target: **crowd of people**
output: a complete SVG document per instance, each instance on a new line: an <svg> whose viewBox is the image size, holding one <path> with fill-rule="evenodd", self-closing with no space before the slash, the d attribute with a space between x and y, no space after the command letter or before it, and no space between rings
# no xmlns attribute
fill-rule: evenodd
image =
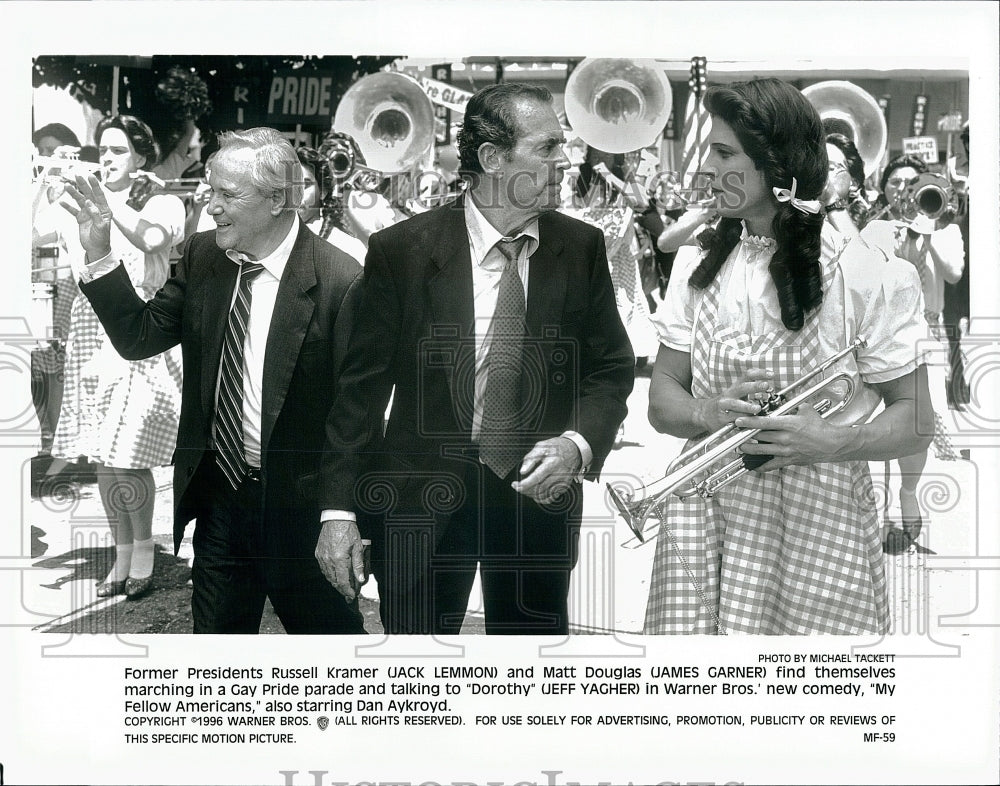
<svg viewBox="0 0 1000 786"><path fill-rule="evenodd" d="M52 474L86 463L95 473L116 549L97 595L138 597L154 589L152 523L156 495L151 468L173 464L175 550L193 522L192 613L197 633L256 633L268 598L288 633L363 633L357 596L370 571L377 578L382 625L387 633L459 633L478 569L488 634L567 634L567 594L578 551L584 482L594 481L617 442L638 366L651 359L648 419L657 430L698 443L721 428L760 430L739 448L752 470L711 497L672 497L663 507L645 622L646 633L865 633L889 628L883 552L910 546L923 529L917 489L933 436L946 445L941 411L968 403L959 342L968 306L947 293L967 278L967 198L927 216L913 196L927 165L905 155L882 168L877 190L851 138L826 129L817 111L796 88L775 78L710 87L703 100L713 120L703 170L710 197L686 206L664 205L640 188L605 190L604 201L627 203L636 245L614 243L623 235L567 215L567 136L545 88L506 82L480 91L468 102L457 145L464 192L451 203L410 217L356 177L368 171L356 141L331 131L316 147L295 147L273 128L225 132L197 157L188 152L192 133L164 156L144 121L125 114L104 119L95 131L96 155L89 157L69 130L46 125L33 135L43 166L33 202L37 268L57 287L53 341L33 359L33 393ZM825 419L810 406L768 417L763 402L860 337L865 340L836 366L853 380L854 395L836 415ZM887 539L867 468L871 461L899 462L900 528ZM950 368L933 367L917 350L935 338L951 342ZM570 199L587 194L595 155L588 151ZM97 161L87 170L54 164L61 156ZM638 345L635 313L652 336L652 348ZM349 174L335 167L332 150L355 162ZM194 182L182 200L165 185Z"/></svg>

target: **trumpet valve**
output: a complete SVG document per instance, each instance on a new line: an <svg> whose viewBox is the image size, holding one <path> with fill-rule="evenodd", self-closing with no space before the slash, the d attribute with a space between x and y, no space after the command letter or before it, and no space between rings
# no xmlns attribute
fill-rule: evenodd
<svg viewBox="0 0 1000 786"><path fill-rule="evenodd" d="M785 402L785 397L778 393L771 391L764 399L760 401L760 410L758 415L767 415L775 410Z"/></svg>

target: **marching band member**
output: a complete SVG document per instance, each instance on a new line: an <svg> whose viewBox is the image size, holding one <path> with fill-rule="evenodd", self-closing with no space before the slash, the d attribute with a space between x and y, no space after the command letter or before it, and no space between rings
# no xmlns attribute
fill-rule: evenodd
<svg viewBox="0 0 1000 786"><path fill-rule="evenodd" d="M97 596L125 595L135 598L151 589L154 555L152 523L156 491L151 468L171 464L180 405L181 368L178 359L169 352L138 362L126 362L116 355L93 309L85 298L77 297L73 304L69 329L64 400L52 454L71 461L85 455L97 464L98 487L116 546L116 559L106 579L97 586ZM156 147L150 127L134 116L120 115L102 120L96 128L102 176L112 220L111 244L124 264L136 294L148 301L163 284L169 275L169 251L182 237L185 215L182 201L174 196L152 193L147 178L134 176L149 162L156 161Z"/></svg>
<svg viewBox="0 0 1000 786"><path fill-rule="evenodd" d="M299 217L306 226L320 237L353 257L358 263L363 265L367 246L356 237L345 230L345 209L343 196L334 192L334 179L328 160L316 149L309 147L298 147L296 152L301 164L304 183L303 201L299 211Z"/></svg>
<svg viewBox="0 0 1000 786"><path fill-rule="evenodd" d="M796 88L772 78L709 88L704 99L713 121L706 170L721 220L710 246L704 253L679 253L663 305L654 317L661 341L650 387L649 417L657 431L695 438L730 424L763 430L740 448L746 455L773 457L711 498L670 498L658 538L645 624L646 633L840 633L885 632L889 619L878 515L866 461L911 454L927 446L925 424L930 420L925 371L914 361L914 344L922 335L915 271L887 261L860 242L840 243L837 255L820 239L824 217L819 199L829 172L820 116ZM785 387L861 335L868 345L841 363L857 384L852 401L829 422L806 405L795 414L761 417L752 397ZM866 423L881 400L886 409Z"/></svg>
<svg viewBox="0 0 1000 786"><path fill-rule="evenodd" d="M945 283L953 284L959 281L963 273L965 260L963 241L958 225L951 222L951 216L946 213L936 220L921 214L910 220L904 215L903 198L907 189L927 168L923 161L913 156L903 155L891 160L882 175L880 183L882 193L875 205L888 210L890 218L886 220L874 220L864 228L862 235L868 243L911 264L918 275L923 302L923 317L931 337L940 337ZM898 458L901 480L899 498L903 540L895 539L895 546L888 544L892 551L905 547L920 534L923 522L917 495L917 488L927 461L927 449ZM929 370L931 380L929 387L935 412L947 411L946 386L943 367L932 366ZM935 435L944 435L944 423L936 416Z"/></svg>
<svg viewBox="0 0 1000 786"><path fill-rule="evenodd" d="M867 223L870 207L864 197L864 185L865 177L863 160L853 141L844 135L837 133L829 133L826 137L826 148L829 161L829 173L827 185L821 198L824 203L824 210L827 222L839 232L854 238Z"/></svg>

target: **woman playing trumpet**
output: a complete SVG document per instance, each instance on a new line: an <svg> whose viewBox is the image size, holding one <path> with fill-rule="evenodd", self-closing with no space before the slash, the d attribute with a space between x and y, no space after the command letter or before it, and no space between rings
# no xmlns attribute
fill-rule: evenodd
<svg viewBox="0 0 1000 786"><path fill-rule="evenodd" d="M907 215L907 194L920 175L928 171L923 161L913 156L903 155L891 160L882 175L880 183L882 192L875 206L888 214L888 219L871 221L863 230L862 237L869 243L913 266L917 274L923 300L923 316L930 338L943 337L942 317L945 283L954 284L960 280L964 269L965 255L961 231L947 211L935 220L924 214ZM919 535L923 523L918 498L917 488L928 457L925 449L910 455L901 456L898 461L900 476L899 504L903 537L887 538L887 549L897 551L908 546ZM931 397L933 408L938 413L947 411L945 372L943 366L929 367ZM944 423L939 420L935 425L935 435L945 435Z"/></svg>
<svg viewBox="0 0 1000 786"><path fill-rule="evenodd" d="M709 498L669 499L658 539L645 624L647 633L840 633L885 632L889 619L877 512L867 462L912 453L927 445L921 426L929 420L925 374L914 358L914 344L923 335L913 268L887 261L859 240L826 235L820 199L829 176L821 118L799 91L780 80L767 79L709 88L704 99L713 121L707 165L721 221L708 250L681 249L662 307L653 318L661 341L650 388L649 417L657 431L697 438L729 424L764 430L739 448L746 454L774 457ZM789 385L861 334L868 344L841 364L856 382L856 393L846 407L828 422L806 405L796 414L760 418L754 397ZM863 426L849 427L868 419L882 400L885 410Z"/></svg>

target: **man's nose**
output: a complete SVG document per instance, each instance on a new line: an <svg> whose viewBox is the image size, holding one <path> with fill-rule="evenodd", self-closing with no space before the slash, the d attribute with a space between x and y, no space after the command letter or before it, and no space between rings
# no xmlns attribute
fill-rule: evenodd
<svg viewBox="0 0 1000 786"><path fill-rule="evenodd" d="M221 200L219 199L218 195L213 192L210 192L206 208L207 212L213 215L217 215L222 212Z"/></svg>

